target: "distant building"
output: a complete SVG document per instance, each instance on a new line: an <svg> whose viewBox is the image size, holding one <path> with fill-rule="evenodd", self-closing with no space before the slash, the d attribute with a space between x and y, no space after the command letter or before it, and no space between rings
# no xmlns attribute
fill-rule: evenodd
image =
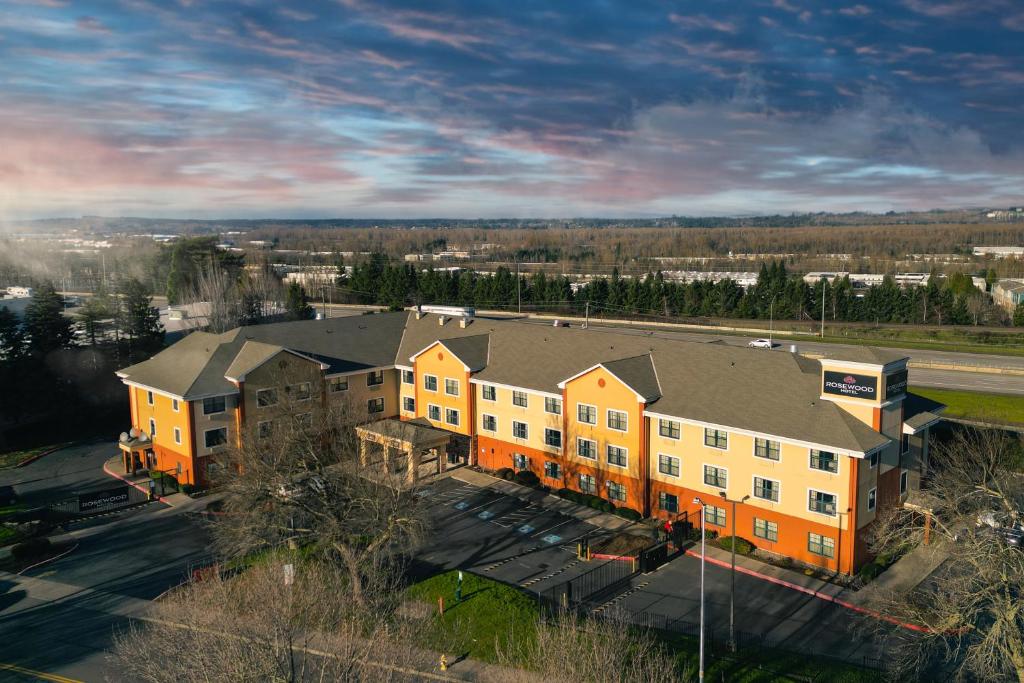
<svg viewBox="0 0 1024 683"><path fill-rule="evenodd" d="M1017 305L1024 302L1024 280L1016 279L1003 279L994 284L991 292L994 303L1000 306L1008 312L1012 314Z"/></svg>
<svg viewBox="0 0 1024 683"><path fill-rule="evenodd" d="M987 291L987 283L985 277L971 276L973 286L983 292Z"/></svg>
<svg viewBox="0 0 1024 683"><path fill-rule="evenodd" d="M339 270L337 266L329 265L321 265L319 266L310 266L296 267L283 275L283 279L286 284L297 283L307 289L328 285L333 285L337 280L339 276Z"/></svg>
<svg viewBox="0 0 1024 683"><path fill-rule="evenodd" d="M698 281L707 281L715 283L725 280L731 280L740 286L745 288L757 285L758 273L754 272L722 271L663 271L662 274L665 280L686 283Z"/></svg>
<svg viewBox="0 0 1024 683"><path fill-rule="evenodd" d="M34 293L33 287L11 286L6 289L7 296L11 298L23 298L32 297Z"/></svg>
<svg viewBox="0 0 1024 683"><path fill-rule="evenodd" d="M1002 258L1013 257L1017 258L1024 257L1024 246L978 246L973 249L974 256L992 256L998 258Z"/></svg>
<svg viewBox="0 0 1024 683"><path fill-rule="evenodd" d="M804 274L803 279L807 284L814 284L823 279L833 282L837 279L849 278L851 285L855 288L867 288L873 286L882 285L887 274L861 273L851 273L843 271L816 271ZM891 275L896 283L902 287L915 286L925 286L931 281L931 275L927 273L896 273Z"/></svg>

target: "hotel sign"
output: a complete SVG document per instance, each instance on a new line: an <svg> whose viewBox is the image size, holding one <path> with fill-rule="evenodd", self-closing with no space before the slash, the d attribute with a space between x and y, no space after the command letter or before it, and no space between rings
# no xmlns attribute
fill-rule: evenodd
<svg viewBox="0 0 1024 683"><path fill-rule="evenodd" d="M129 504L129 496L128 485L115 488L102 490L78 495L79 512L84 513L100 509L120 507Z"/></svg>
<svg viewBox="0 0 1024 683"><path fill-rule="evenodd" d="M832 371L824 371L823 393L833 395L872 400L877 399L877 385L878 379L874 376Z"/></svg>
<svg viewBox="0 0 1024 683"><path fill-rule="evenodd" d="M903 370L898 372L891 374L886 377L886 382L885 399L888 400L894 397L902 394L906 392L908 381L908 370Z"/></svg>

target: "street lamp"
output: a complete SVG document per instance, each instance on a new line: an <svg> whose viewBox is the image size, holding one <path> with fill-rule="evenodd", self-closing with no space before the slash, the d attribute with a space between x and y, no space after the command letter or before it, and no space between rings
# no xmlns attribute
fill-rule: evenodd
<svg viewBox="0 0 1024 683"><path fill-rule="evenodd" d="M734 653L736 652L735 625L734 614L735 600L736 552L735 548L736 538L736 504L745 502L750 496L746 495L738 501L729 499L724 491L718 494L724 501L732 504L731 516L732 520L731 561L731 585L730 608L730 629L729 642L730 650Z"/></svg>
<svg viewBox="0 0 1024 683"><path fill-rule="evenodd" d="M778 295L778 292L771 297L770 303L770 326L769 337L770 349L774 349L773 342L773 312L774 302Z"/></svg>
<svg viewBox="0 0 1024 683"><path fill-rule="evenodd" d="M694 497L693 502L701 507L701 512L700 516L701 522L701 562L700 585L700 614L699 651L699 682L703 683L704 679L704 674L705 626L705 513L706 507L699 497Z"/></svg>

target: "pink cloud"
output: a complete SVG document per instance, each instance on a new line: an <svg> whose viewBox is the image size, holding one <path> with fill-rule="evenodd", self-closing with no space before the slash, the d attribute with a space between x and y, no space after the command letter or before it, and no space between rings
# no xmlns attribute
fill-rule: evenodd
<svg viewBox="0 0 1024 683"><path fill-rule="evenodd" d="M672 23L689 28L703 28L732 34L737 32L738 28L734 23L718 20L702 15L687 16L671 13L668 17Z"/></svg>
<svg viewBox="0 0 1024 683"><path fill-rule="evenodd" d="M99 20L94 17L88 16L82 16L77 18L75 23L76 27L83 31L106 34L111 33L110 29L104 25Z"/></svg>

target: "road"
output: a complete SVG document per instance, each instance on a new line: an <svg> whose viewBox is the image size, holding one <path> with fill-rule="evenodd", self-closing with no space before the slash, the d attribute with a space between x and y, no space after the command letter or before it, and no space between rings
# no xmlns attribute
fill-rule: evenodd
<svg viewBox="0 0 1024 683"><path fill-rule="evenodd" d="M111 442L100 442L66 448L43 457L23 467L0 470L0 485L13 485L20 501L31 507L71 497L82 491L117 485L117 481L102 471L103 463L118 452L116 444Z"/></svg>

